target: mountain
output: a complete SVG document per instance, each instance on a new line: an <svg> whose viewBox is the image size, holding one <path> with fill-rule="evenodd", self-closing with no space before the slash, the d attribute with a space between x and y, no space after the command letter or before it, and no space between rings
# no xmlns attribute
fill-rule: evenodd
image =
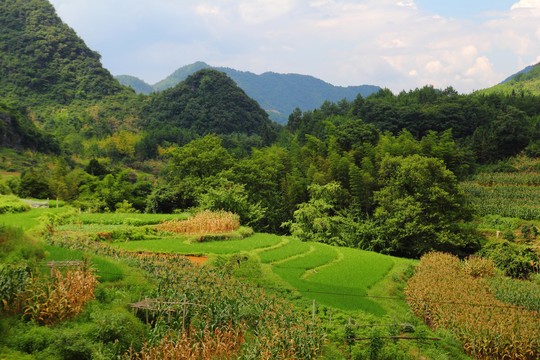
<svg viewBox="0 0 540 360"><path fill-rule="evenodd" d="M148 95L155 91L153 87L142 80L136 77L128 75L120 75L115 77L122 85L130 87L138 94L143 94Z"/></svg>
<svg viewBox="0 0 540 360"><path fill-rule="evenodd" d="M183 81L189 76L202 69L212 68L211 66L203 62L196 62L192 64L184 66L178 69L166 78L153 85L154 91L162 91L175 86L182 81Z"/></svg>
<svg viewBox="0 0 540 360"><path fill-rule="evenodd" d="M255 100L268 112L271 119L282 124L286 123L289 115L298 107L304 110L313 110L326 101L336 102L345 98L352 100L359 94L365 97L380 90L380 87L367 85L344 87L335 86L311 76L295 74L280 74L272 72L268 72L258 75L250 72L240 71L234 69L221 67L213 67L203 62L197 62L180 68L165 79L153 85L154 91L162 91L175 85L184 80L190 75L199 70L207 68L212 68L225 73L235 81L237 85L245 91L247 95ZM119 79L122 84L129 85L124 80Z"/></svg>
<svg viewBox="0 0 540 360"><path fill-rule="evenodd" d="M53 6L46 0L2 0L0 6L0 96L30 105L59 104L66 105L76 100L99 100L106 96L128 91L125 87L121 86L101 64L99 54L89 49L73 30L58 17Z"/></svg>
<svg viewBox="0 0 540 360"><path fill-rule="evenodd" d="M508 82L517 76L521 74L525 74L529 72L534 66L535 65L530 65L518 72L510 76L500 83L501 84L507 83Z"/></svg>
<svg viewBox="0 0 540 360"><path fill-rule="evenodd" d="M529 66L517 73L509 77L499 84L487 89L481 90L476 93L483 94L502 93L510 95L513 94L517 95L524 94L529 94L540 95L540 63L535 65Z"/></svg>
<svg viewBox="0 0 540 360"><path fill-rule="evenodd" d="M194 137L208 134L227 135L244 134L249 137L256 137L264 144L269 145L277 137L277 130L268 117L266 112L224 73L213 69L201 69L174 87L152 95L149 101L142 110L140 126L148 132L143 142L146 152L150 155L157 150L157 146L165 142L183 145Z"/></svg>

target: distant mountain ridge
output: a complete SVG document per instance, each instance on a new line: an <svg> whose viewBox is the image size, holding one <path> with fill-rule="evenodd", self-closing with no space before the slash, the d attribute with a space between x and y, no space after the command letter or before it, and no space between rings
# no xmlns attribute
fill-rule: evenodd
<svg viewBox="0 0 540 360"><path fill-rule="evenodd" d="M540 63L529 66L509 77L499 84L487 89L481 90L476 93L480 94L490 94L494 93L513 94L517 95L526 94L540 95Z"/></svg>
<svg viewBox="0 0 540 360"><path fill-rule="evenodd" d="M136 92L150 94L150 88L157 92L173 87L197 71L203 69L211 68L226 73L229 77L264 109L268 112L271 119L282 124L286 123L289 115L298 107L305 111L317 108L325 101L336 102L345 98L352 101L359 94L365 97L380 90L379 86L367 85L343 87L332 85L309 75L291 74L283 74L268 72L258 75L250 72L221 67L213 67L203 62L197 62L178 69L165 79L151 86L139 79L128 76L117 76L118 81L123 85L131 86Z"/></svg>
<svg viewBox="0 0 540 360"><path fill-rule="evenodd" d="M530 72L530 70L536 65L530 65L518 72L510 76L500 83L501 84L507 83L508 82L515 78L517 76L521 74L525 74Z"/></svg>

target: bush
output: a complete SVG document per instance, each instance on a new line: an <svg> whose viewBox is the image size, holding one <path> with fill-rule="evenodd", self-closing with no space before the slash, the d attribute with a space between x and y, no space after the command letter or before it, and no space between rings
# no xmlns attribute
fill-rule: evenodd
<svg viewBox="0 0 540 360"><path fill-rule="evenodd" d="M54 345L55 348L63 360L91 360L94 349L94 344L88 336L88 334L76 328L74 329L68 329L60 334Z"/></svg>
<svg viewBox="0 0 540 360"><path fill-rule="evenodd" d="M502 241L489 241L478 253L478 255L486 257L492 260L498 268L502 270L506 275L515 278L528 278L530 274L534 271L533 263L540 261L539 256L534 253L529 247L512 243L503 239Z"/></svg>
<svg viewBox="0 0 540 360"><path fill-rule="evenodd" d="M0 195L0 214L7 213L18 213L25 212L30 210L30 205L22 201L15 196L11 195L6 195L4 196Z"/></svg>
<svg viewBox="0 0 540 360"><path fill-rule="evenodd" d="M97 330L96 334L98 340L104 343L116 343L117 356L128 350L130 346L137 350L142 346L142 340L145 334L145 326L133 315L123 308L113 308L115 309L95 312L91 315L97 326Z"/></svg>
<svg viewBox="0 0 540 360"><path fill-rule="evenodd" d="M57 341L58 335L56 331L47 327L33 326L29 325L28 327L25 326L17 337L16 348L21 351L31 354L43 351Z"/></svg>
<svg viewBox="0 0 540 360"><path fill-rule="evenodd" d="M29 279L29 268L25 265L16 265L4 264L0 266L0 312L14 310L18 310L11 308L18 296L24 292Z"/></svg>

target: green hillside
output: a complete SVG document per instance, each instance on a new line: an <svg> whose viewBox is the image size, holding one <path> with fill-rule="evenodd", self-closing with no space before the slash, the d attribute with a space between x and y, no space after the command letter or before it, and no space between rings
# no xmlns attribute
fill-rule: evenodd
<svg viewBox="0 0 540 360"><path fill-rule="evenodd" d="M243 134L260 136L265 144L269 144L276 136L272 124L267 115L254 100L250 98L225 74L212 69L205 69L197 72L175 87L154 95L143 109L141 126L148 131L147 144L158 144L164 141L173 142L181 144L187 138L209 134Z"/></svg>
<svg viewBox="0 0 540 360"><path fill-rule="evenodd" d="M283 74L268 72L259 75L249 72L221 67L213 67L203 62L197 62L179 68L165 79L153 85L154 91L162 91L172 87L183 81L190 75L202 69L212 68L225 73L235 81L237 85L245 91L247 95L255 100L268 112L271 119L282 124L286 123L289 116L297 106L303 110L315 109L326 101L338 101L344 98L352 100L359 94L365 97L381 89L376 86L365 85L344 87L335 86L311 76L295 74ZM132 78L116 77L122 84L133 87L138 93L146 93L144 88L139 89L132 86ZM138 83L143 81L138 79Z"/></svg>
<svg viewBox="0 0 540 360"><path fill-rule="evenodd" d="M127 75L120 75L114 77L123 85L131 87L136 93L148 95L154 92L154 88L150 85L136 77Z"/></svg>
<svg viewBox="0 0 540 360"><path fill-rule="evenodd" d="M21 150L26 148L46 153L59 151L59 143L50 135L45 133L36 127L34 123L28 117L23 115L17 110L0 102L0 147L6 147Z"/></svg>
<svg viewBox="0 0 540 360"><path fill-rule="evenodd" d="M97 52L90 50L71 28L62 22L49 2L45 0L5 0L0 3L0 82L0 94L14 100L26 102L30 105L57 104L68 104L77 99L97 100L109 95L121 93L125 90L100 63L100 56Z"/></svg>
<svg viewBox="0 0 540 360"><path fill-rule="evenodd" d="M504 82L487 89L478 91L477 93L482 94L502 93L509 95L516 95L527 94L540 95L540 63L533 66L526 72L520 72L511 77Z"/></svg>

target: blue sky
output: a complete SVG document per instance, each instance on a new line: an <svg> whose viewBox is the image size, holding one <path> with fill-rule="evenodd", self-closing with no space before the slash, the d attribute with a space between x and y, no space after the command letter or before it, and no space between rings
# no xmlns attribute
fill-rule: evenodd
<svg viewBox="0 0 540 360"><path fill-rule="evenodd" d="M115 75L127 74L136 76L151 84L158 82L180 67L200 60L215 66L224 66L260 74L266 71L307 74L340 86L371 84L389 88L395 92L430 85L440 88L451 86L463 93L492 86L525 67L540 61L540 0L456 0L452 1L428 0L50 0L60 17L80 35L89 47L101 54L103 65Z"/></svg>
<svg viewBox="0 0 540 360"><path fill-rule="evenodd" d="M483 13L491 11L505 11L511 8L515 1L509 0L452 0L417 0L415 2L420 9L424 9L443 16L464 19L472 19L478 17Z"/></svg>

